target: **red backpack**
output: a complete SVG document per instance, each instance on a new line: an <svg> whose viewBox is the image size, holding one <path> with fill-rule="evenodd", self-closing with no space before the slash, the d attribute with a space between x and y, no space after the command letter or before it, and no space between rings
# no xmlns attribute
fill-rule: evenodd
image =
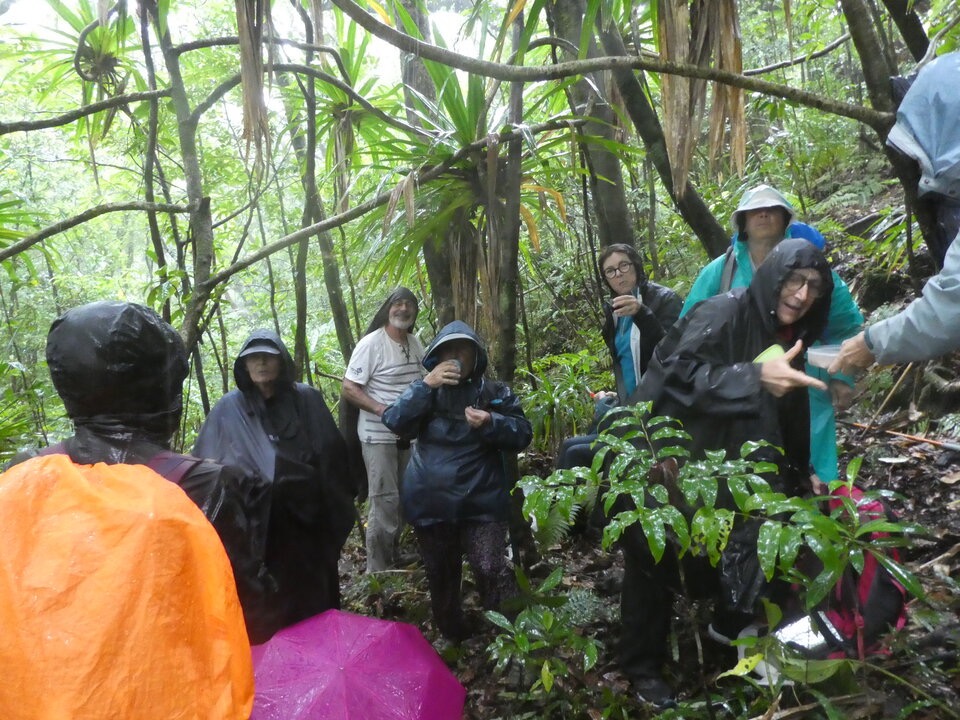
<svg viewBox="0 0 960 720"><path fill-rule="evenodd" d="M880 639L889 629L901 629L906 623L906 590L877 560L873 553L864 553L863 570L859 572L851 566L847 567L842 576L820 606L821 613L815 613L821 631L834 651L830 657L856 657L861 659L880 650ZM855 504L862 523L880 519L896 520L896 515L878 499L864 499L864 492L858 487L840 486L833 491L829 503L830 511L845 507L842 498L849 497ZM894 561L900 562L900 552L895 548L887 548L883 551ZM889 536L884 531L870 534L871 540Z"/></svg>

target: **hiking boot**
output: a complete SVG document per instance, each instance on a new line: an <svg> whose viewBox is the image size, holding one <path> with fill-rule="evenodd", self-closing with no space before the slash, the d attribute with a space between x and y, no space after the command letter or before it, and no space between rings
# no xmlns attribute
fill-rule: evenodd
<svg viewBox="0 0 960 720"><path fill-rule="evenodd" d="M631 687L636 697L640 701L651 705L658 709L664 709L676 707L677 703L673 690L660 676L651 676L631 679Z"/></svg>

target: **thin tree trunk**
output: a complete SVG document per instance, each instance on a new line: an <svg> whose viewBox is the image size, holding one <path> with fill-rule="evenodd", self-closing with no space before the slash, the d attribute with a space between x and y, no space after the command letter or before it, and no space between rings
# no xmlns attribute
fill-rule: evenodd
<svg viewBox="0 0 960 720"><path fill-rule="evenodd" d="M893 110L893 105L888 78L897 71L888 65L885 52L876 28L870 8L865 0L839 0L850 31L854 46L859 56L870 103L875 110L889 112Z"/></svg>
<svg viewBox="0 0 960 720"><path fill-rule="evenodd" d="M290 127L291 141L301 169L301 183L304 190L303 227L325 220L325 215L316 182L315 167L316 137L316 104L313 78L308 78L306 86L301 86L304 95L306 115L301 124L296 121L289 107L286 108ZM341 353L346 362L351 355L354 345L354 338L340 280L340 272L330 232L324 231L316 234L321 253L321 261L325 286ZM298 304L298 323L297 334L303 333L300 342L302 367L306 367L308 360L305 346L306 302L305 273L297 278ZM300 14L305 26L308 44L313 42L313 26L306 14ZM278 76L278 83L288 84L285 76ZM301 256L298 250L298 264Z"/></svg>
<svg viewBox="0 0 960 720"><path fill-rule="evenodd" d="M863 71L869 99L874 109L889 112L895 110L889 80L896 69L889 67L886 61L867 0L840 0ZM917 193L920 171L916 162L898 153L884 144L886 154L904 190L906 207L912 208L923 236L929 238L935 235L936 217L930 203L917 198ZM888 131L879 134L884 142Z"/></svg>
<svg viewBox="0 0 960 720"><path fill-rule="evenodd" d="M502 214L497 224L500 235L496 244L499 281L496 286L498 310L498 333L493 358L497 377L508 383L513 381L516 368L516 348L519 238L520 228L520 191L522 168L522 140L518 136L507 143L507 160L504 172ZM517 127L523 122L523 83L515 82L510 85L509 122ZM522 29L522 12L514 21L512 31L514 46L518 46Z"/></svg>
<svg viewBox="0 0 960 720"><path fill-rule="evenodd" d="M901 36L915 61L921 60L925 55L929 47L929 39L920 18L915 9L914 0L882 0L884 5L900 32Z"/></svg>
<svg viewBox="0 0 960 720"><path fill-rule="evenodd" d="M154 180L154 171L156 156L158 121L158 103L156 99L150 99L149 105L143 173L144 185L144 199L151 203L155 201ZM157 88L155 69L151 49L149 27L149 17L145 7L141 4L139 15L140 36L149 89L154 92ZM158 280L165 280L166 255L157 217L156 211L150 209L147 213L148 226L158 268ZM165 297L161 312L163 319L169 323L171 319L171 306L169 297Z"/></svg>
<svg viewBox="0 0 960 720"><path fill-rule="evenodd" d="M155 14L153 20L169 77L170 95L176 118L182 165L190 209L190 237L193 247L193 289L186 307L181 331L188 353L192 351L198 340L199 327L205 305L212 289L207 285L213 262L213 231L210 198L205 196L196 139L197 119L192 113L179 65L179 56L172 43L168 30L161 27Z"/></svg>
<svg viewBox="0 0 960 720"><path fill-rule="evenodd" d="M472 240L475 234L471 228L463 228L462 224L452 224L446 237L429 238L424 241L422 250L438 322L441 326L455 319L461 319L467 322L476 310L476 249L461 245L466 238ZM407 122L416 127L422 126L420 116L416 111L420 96L434 102L436 97L433 83L421 58L413 54L401 52L401 66ZM428 9L419 0L401 0L401 5L415 22L423 39L429 40L430 34ZM462 222L470 223L469 218L464 218Z"/></svg>

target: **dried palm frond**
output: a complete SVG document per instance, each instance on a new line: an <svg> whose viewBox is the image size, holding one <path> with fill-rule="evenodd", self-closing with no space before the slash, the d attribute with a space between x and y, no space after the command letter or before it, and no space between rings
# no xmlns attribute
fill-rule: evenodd
<svg viewBox="0 0 960 720"><path fill-rule="evenodd" d="M235 0L240 52L241 84L243 99L243 127L242 138L247 141L247 153L252 143L255 150L255 166L261 169L264 165L263 156L270 152L269 143L268 114L263 95L263 62L261 52L264 28L268 26L264 19L269 15L270 0Z"/></svg>
<svg viewBox="0 0 960 720"><path fill-rule="evenodd" d="M714 94L710 116L708 138L708 154L711 174L715 168L717 158L724 146L724 139L728 141L730 161L734 173L742 175L745 166L746 146L746 125L743 89L717 83L714 87ZM709 23L725 30L715 34L713 55L719 68L736 73L742 73L742 50L738 12L734 1L715 3L715 15Z"/></svg>
<svg viewBox="0 0 960 720"><path fill-rule="evenodd" d="M665 60L707 66L738 73L743 72L738 9L734 0L658 0L658 37L661 57ZM703 123L708 85L707 81L664 75L662 79L663 127L671 164L673 186L679 195L685 188L694 150L698 143L700 130ZM714 84L708 134L711 168L725 141L729 143L731 161L735 172L742 173L745 162L745 120L742 90L721 84Z"/></svg>
<svg viewBox="0 0 960 720"><path fill-rule="evenodd" d="M675 191L680 194L685 186L692 152L690 118L691 82L689 78L665 74L661 81L662 92L663 128L672 171L672 180ZM658 0L658 31L660 55L665 61L686 62L689 53L690 43L689 35L690 19L689 9L686 0Z"/></svg>

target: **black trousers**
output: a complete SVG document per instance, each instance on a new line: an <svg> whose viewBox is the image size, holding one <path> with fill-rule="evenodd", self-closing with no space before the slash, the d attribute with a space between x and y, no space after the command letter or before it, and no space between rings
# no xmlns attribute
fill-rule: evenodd
<svg viewBox="0 0 960 720"><path fill-rule="evenodd" d="M462 562L465 554L475 578L483 609L498 610L502 601L516 595L517 591L513 569L506 557L507 522L459 521L413 527L426 572L431 598L431 604L434 620L443 637L455 640L463 639L469 634L463 620L461 596Z"/></svg>
<svg viewBox="0 0 960 720"><path fill-rule="evenodd" d="M668 654L668 640L674 595L685 588L690 597L715 597L719 587L719 575L716 568L711 567L707 558L687 554L680 560L670 541L659 563L654 560L646 538L639 524L634 524L621 535L620 546L624 561L624 573L621 598L621 633L619 649L619 662L622 672L631 679L659 676ZM684 583L679 578L682 567Z"/></svg>

